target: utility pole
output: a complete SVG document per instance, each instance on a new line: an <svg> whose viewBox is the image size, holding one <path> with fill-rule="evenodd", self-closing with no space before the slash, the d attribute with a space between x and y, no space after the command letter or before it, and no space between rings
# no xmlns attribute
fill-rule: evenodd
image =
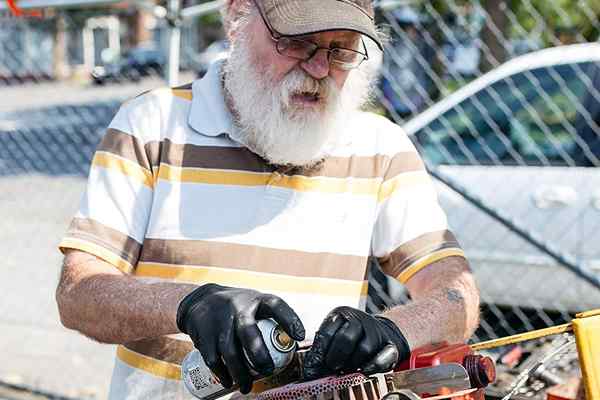
<svg viewBox="0 0 600 400"><path fill-rule="evenodd" d="M178 85L179 81L179 76L181 35L180 0L168 0L167 21L169 25L169 42L168 63L166 71L166 79L169 86L173 87Z"/></svg>

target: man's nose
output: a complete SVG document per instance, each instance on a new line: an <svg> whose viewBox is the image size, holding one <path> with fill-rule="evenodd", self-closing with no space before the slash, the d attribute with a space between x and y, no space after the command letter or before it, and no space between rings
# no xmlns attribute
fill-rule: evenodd
<svg viewBox="0 0 600 400"><path fill-rule="evenodd" d="M303 70L315 79L323 79L328 76L329 72L330 64L329 66L328 52L323 49L319 49L309 60L303 61L300 65Z"/></svg>

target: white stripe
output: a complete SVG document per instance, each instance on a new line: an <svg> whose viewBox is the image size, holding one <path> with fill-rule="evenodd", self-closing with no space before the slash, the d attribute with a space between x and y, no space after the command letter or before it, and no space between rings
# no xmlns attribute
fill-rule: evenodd
<svg viewBox="0 0 600 400"><path fill-rule="evenodd" d="M368 255L376 208L376 198L372 196L363 196L347 194L333 194L310 192L299 192L279 187L245 187L221 185L183 184L160 181L155 190L152 218L148 228L147 237L158 239L177 239L208 240L247 245L312 252L323 252L362 256Z"/></svg>
<svg viewBox="0 0 600 400"><path fill-rule="evenodd" d="M194 398L187 390L181 381L165 379L156 376L139 369L134 368L121 361L118 357L115 357L115 366L113 371L108 400L157 400L161 399L178 400L193 400Z"/></svg>
<svg viewBox="0 0 600 400"><path fill-rule="evenodd" d="M416 186L411 186L409 190L397 190L388 198L379 205L378 218L373 234L372 252L374 256L381 257L388 254L400 246L426 233L438 231L447 229L447 221L445 213L438 204L435 190L433 184L421 184Z"/></svg>
<svg viewBox="0 0 600 400"><path fill-rule="evenodd" d="M361 113L350 119L346 122L347 132L345 138L341 140L342 144L331 153L332 156L341 157L359 156L364 157L372 156L378 154L392 157L399 152L416 152L414 145L401 127L382 117L371 113Z"/></svg>
<svg viewBox="0 0 600 400"><path fill-rule="evenodd" d="M110 170L103 168L91 167L87 189L82 199L77 217L82 218L90 218L131 237L142 244L152 203L152 190L140 182L117 171Z"/></svg>

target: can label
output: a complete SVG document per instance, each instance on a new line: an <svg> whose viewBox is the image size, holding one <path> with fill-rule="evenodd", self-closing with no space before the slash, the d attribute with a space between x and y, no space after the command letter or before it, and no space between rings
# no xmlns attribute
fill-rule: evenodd
<svg viewBox="0 0 600 400"><path fill-rule="evenodd" d="M222 386L219 381L212 373L204 361L199 351L196 349L187 354L182 363L181 369L182 377L185 386L191 394L198 398L206 400L216 399L227 394L234 392L236 388L227 389ZM290 338L272 319L259 320L257 324L260 330L275 367L275 374L281 372L292 360L297 346L295 341ZM258 376L256 372L251 370L252 373Z"/></svg>
<svg viewBox="0 0 600 400"><path fill-rule="evenodd" d="M228 390L221 385L217 378L213 375L208 367L205 363L199 351L195 349L189 353L184 359L182 363L182 378L185 386L194 396L203 399L217 398L230 392L233 390Z"/></svg>

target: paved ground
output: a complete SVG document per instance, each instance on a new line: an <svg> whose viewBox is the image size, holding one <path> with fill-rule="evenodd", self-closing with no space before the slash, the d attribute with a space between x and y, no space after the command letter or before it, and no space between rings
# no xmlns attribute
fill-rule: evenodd
<svg viewBox="0 0 600 400"><path fill-rule="evenodd" d="M112 366L114 349L110 346L97 344L82 336L64 329L60 324L54 297L54 290L57 282L62 258L56 247L67 224L77 207L84 181L79 178L39 176L4 177L0 179L0 219L4 228L0 232L0 243L3 277L0 281L2 296L0 304L0 352L3 361L0 365L0 380L32 387L73 397L88 397L105 398Z"/></svg>

